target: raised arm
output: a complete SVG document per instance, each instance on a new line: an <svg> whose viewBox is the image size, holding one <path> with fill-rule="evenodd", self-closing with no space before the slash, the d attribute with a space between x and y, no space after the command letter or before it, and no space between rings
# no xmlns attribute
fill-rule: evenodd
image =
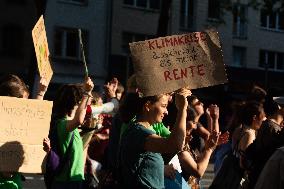
<svg viewBox="0 0 284 189"><path fill-rule="evenodd" d="M219 132L219 107L215 104L211 104L206 110L206 115L205 113L206 117L208 126L208 130L211 134L212 131L216 131Z"/></svg>
<svg viewBox="0 0 284 189"><path fill-rule="evenodd" d="M38 91L36 97L36 99L41 100L43 100L45 94L47 90L49 83L44 77L41 77L38 84L38 89L37 87Z"/></svg>
<svg viewBox="0 0 284 189"><path fill-rule="evenodd" d="M186 131L186 123L187 109L188 103L186 97L190 95L191 95L191 91L189 89L183 88L177 93L176 94L176 106L178 110L175 126L172 132L168 138L163 138L157 135L149 135L146 139L144 146L145 150L154 152L165 153L176 153L181 150L184 144L185 137Z"/></svg>
<svg viewBox="0 0 284 189"><path fill-rule="evenodd" d="M205 148L203 152L199 157L196 162L191 155L190 152L186 151L183 151L178 154L181 166L184 172L185 171L187 173L191 173L193 176L198 177L202 177L205 172L208 166L209 160L211 155L215 148L216 147L219 135L220 134L214 131L210 136L208 140L207 140L205 144Z"/></svg>
<svg viewBox="0 0 284 189"><path fill-rule="evenodd" d="M91 99L92 97L91 93L93 89L94 85L91 79L88 77L85 81L83 88L84 88L84 94L80 103L78 106L77 110L76 110L74 118L72 120L68 120L67 125L67 129L70 133L72 131L80 125L82 125L84 122L85 116L86 114L87 104L89 104L91 103Z"/></svg>

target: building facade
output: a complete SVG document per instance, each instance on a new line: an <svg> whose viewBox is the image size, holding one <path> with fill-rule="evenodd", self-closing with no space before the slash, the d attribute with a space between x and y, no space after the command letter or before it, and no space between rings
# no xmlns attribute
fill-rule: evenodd
<svg viewBox="0 0 284 189"><path fill-rule="evenodd" d="M109 23L110 9L111 11L110 1L90 0L49 0L46 5L45 18L46 29L54 74L52 81L53 85L65 83L76 83L84 81L85 70L79 36L78 29L81 29L83 48L89 74L94 80L97 87L102 86L107 75L109 43Z"/></svg>
<svg viewBox="0 0 284 189"><path fill-rule="evenodd" d="M284 46L282 42L284 39L284 16L283 12L270 13L247 6L246 0L241 3L233 3L226 7L215 0L207 0L203 1L197 0L181 0L179 1L172 1L170 15L168 33L170 35L198 31L202 31L209 28L215 28L219 33L223 51L224 60L227 70L228 78L233 87L244 84L249 88L253 83L267 88L272 87L280 88L284 89L281 79L284 80ZM156 35L160 10L161 8L159 0L118 0L113 3L112 38L112 43L110 65L119 69L114 69L116 73L110 71L109 73L123 77L128 77L132 72L132 66L129 60L129 54L128 43L152 38Z"/></svg>
<svg viewBox="0 0 284 189"><path fill-rule="evenodd" d="M84 46L84 50L88 67L89 73L95 81L96 86L102 86L106 79L115 76L125 85L127 79L133 72L128 43L138 41L155 38L157 32L162 0L47 0L44 15L49 46L54 74L48 91L56 90L59 84L81 82L84 78L84 67L77 29L81 27ZM240 90L253 84L257 84L263 87L271 87L284 89L284 44L284 14L280 12L267 12L248 7L246 0L227 6L221 4L216 0L178 0L171 3L168 27L168 35L179 34L204 30L208 28L216 28L219 33L230 86L233 90ZM0 21L0 74L9 73L17 74L25 78L33 77L37 68L31 35L31 31L39 16L33 0L2 0L0 4Z"/></svg>

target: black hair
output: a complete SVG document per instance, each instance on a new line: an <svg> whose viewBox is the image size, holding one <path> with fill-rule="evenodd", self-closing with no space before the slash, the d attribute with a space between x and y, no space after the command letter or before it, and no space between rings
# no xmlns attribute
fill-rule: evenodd
<svg viewBox="0 0 284 189"><path fill-rule="evenodd" d="M191 107L193 107L193 101L199 98L196 97L198 96L192 95L187 97L188 105Z"/></svg>
<svg viewBox="0 0 284 189"><path fill-rule="evenodd" d="M196 118L198 114L197 113L192 107L188 107L187 110L187 120L190 121L195 121L195 117Z"/></svg>
<svg viewBox="0 0 284 189"><path fill-rule="evenodd" d="M53 103L53 115L57 118L62 118L67 115L69 115L70 116L73 109L76 104L77 106L82 98L83 91L81 86L77 84L67 84L62 86L61 86L57 92Z"/></svg>
<svg viewBox="0 0 284 189"><path fill-rule="evenodd" d="M242 123L249 126L252 124L254 116L259 116L262 110L263 110L263 106L262 103L255 101L252 101L248 102L244 105L242 113Z"/></svg>
<svg viewBox="0 0 284 189"><path fill-rule="evenodd" d="M269 96L266 96L263 106L264 106L264 110L267 116L271 116L277 113L280 108L279 109L278 103L273 100L273 97L272 97L268 95Z"/></svg>

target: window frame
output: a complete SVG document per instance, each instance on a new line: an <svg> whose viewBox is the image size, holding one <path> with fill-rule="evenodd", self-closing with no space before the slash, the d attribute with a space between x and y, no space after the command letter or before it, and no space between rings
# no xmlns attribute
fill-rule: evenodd
<svg viewBox="0 0 284 189"><path fill-rule="evenodd" d="M275 13L275 20L273 19L275 22L275 27L270 27L271 19L272 15L273 16L270 12L269 14L263 9L261 10L260 11L260 27L263 29L269 30L273 31L284 32L284 24L283 25L281 30L280 20L282 19L280 19L281 13L283 14L282 17L284 23L284 11L284 10L281 12L277 11L272 13ZM265 22L263 24L262 20L262 16L263 17L265 18Z"/></svg>
<svg viewBox="0 0 284 189"><path fill-rule="evenodd" d="M86 6L88 5L88 0L56 0L60 3L71 4L73 5ZM83 2L78 2L81 1Z"/></svg>
<svg viewBox="0 0 284 189"><path fill-rule="evenodd" d="M78 33L78 29L77 28L73 28L56 26L54 29L54 33L53 38L54 39L53 44L53 52L54 56L53 59L58 60L65 60L69 62L83 62L82 54L81 49ZM67 40L68 34L69 33L73 33L77 34L78 37L75 43L76 43L77 53L76 51L77 56L69 56L67 55L68 51L67 46L68 38ZM88 40L88 31L83 29L82 30L82 36L83 40L84 50L86 61L87 63L88 55L88 51L89 47ZM61 38L61 39L58 44L57 38L57 34L60 34L57 32L60 32ZM62 51L60 53L56 52L58 47L57 46L60 42L60 47L58 48Z"/></svg>
<svg viewBox="0 0 284 189"><path fill-rule="evenodd" d="M140 0L133 0L133 3L129 4L127 4L126 5L125 0L123 0L123 4L124 6L134 8L143 10L156 11L160 11L161 7L161 1L163 0L152 0L154 1L159 1L159 7L158 9L152 8L150 6L151 3L150 2L151 0L145 0L146 2L146 7L142 6L138 6L137 4L139 3L136 3Z"/></svg>
<svg viewBox="0 0 284 189"><path fill-rule="evenodd" d="M229 66L238 67L246 67L247 63L246 65L247 55L247 48L243 46L233 46L232 51L233 49L233 54L232 58L233 60L231 61L234 63ZM235 60L236 50L237 49L242 51L238 51L241 52L243 56L239 59L243 59L241 60L241 64L235 64Z"/></svg>
<svg viewBox="0 0 284 189"><path fill-rule="evenodd" d="M247 32L248 28L246 20L247 20L248 16L248 10L247 5L238 3L235 3L233 7L233 36L234 38L247 39ZM237 11L239 12L236 12L242 14L242 6L244 9L244 15L235 15L234 9L236 8L238 9ZM235 16L237 21L235 23ZM244 19L242 19L242 16L244 16ZM242 33L242 29L244 30Z"/></svg>
<svg viewBox="0 0 284 189"><path fill-rule="evenodd" d="M179 25L180 29L185 30L189 30L193 29L194 25L194 18L195 10L194 12L195 1L193 0L182 0L180 4L180 12L179 10L180 15L179 19L180 19ZM182 2L184 1L185 2L185 6L183 6ZM191 3L191 7L190 5ZM182 21L183 19L183 23ZM189 10L190 9L192 10Z"/></svg>
<svg viewBox="0 0 284 189"><path fill-rule="evenodd" d="M259 60L258 67L263 69L267 69L273 71L277 71L284 72L284 52L271 51L269 50L260 49L259 52ZM274 58L273 57L274 63L273 61L273 66L272 68L268 65L270 65L268 61L269 61L269 53L273 54ZM283 67L282 69L278 69L278 60L281 55L282 57L282 67ZM266 60L262 60L261 57L262 56L261 53L264 53L264 59ZM263 62L263 66L261 65Z"/></svg>

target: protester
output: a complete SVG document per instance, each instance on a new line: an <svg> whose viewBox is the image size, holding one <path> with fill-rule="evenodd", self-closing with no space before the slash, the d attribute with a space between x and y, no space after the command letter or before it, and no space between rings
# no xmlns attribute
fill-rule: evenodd
<svg viewBox="0 0 284 189"><path fill-rule="evenodd" d="M91 93L94 85L91 79L87 78L83 86L83 92L78 85L70 84L65 85L61 87L57 93L56 97L54 101L53 112L53 120L55 124L51 126L51 130L56 129L57 131L59 144L58 145L62 155L64 154L68 148L69 142L71 138L73 141L71 148L71 155L70 162L69 166L64 167L61 173L56 176L51 188L54 189L64 188L81 189L83 184L84 176L84 166L83 147L83 143L78 130L78 126L83 125L86 113L86 105L91 102ZM72 136L73 134L74 138L72 139Z"/></svg>
<svg viewBox="0 0 284 189"><path fill-rule="evenodd" d="M204 147L205 141L209 139L210 134L209 130L213 130L212 128L211 121L212 121L206 110L206 116L208 129L207 129L201 124L199 120L201 116L205 113L204 106L204 104L197 98L198 97L193 95L188 98L188 100L189 106L195 110L197 114L197 121L198 119L197 129L192 132L192 136L193 136L192 140L190 142L190 147L191 145L192 149L197 150L200 152L202 152ZM218 125L218 119L216 123L216 121L214 121L215 125L217 123ZM219 124L218 127L218 131L216 132L219 132ZM216 108L218 108L217 105Z"/></svg>
<svg viewBox="0 0 284 189"><path fill-rule="evenodd" d="M242 119L242 128L241 128L239 136L238 141L232 143L237 145L237 155L240 159L240 167L244 169L246 168L245 154L244 153L248 146L253 143L253 142L256 138L257 133L260 128L265 116L264 110L262 104L258 102L254 102L253 101L246 103L243 110ZM243 175L243 180L241 183L244 187L247 185L248 181L247 177L247 173L246 171L244 177Z"/></svg>
<svg viewBox="0 0 284 189"><path fill-rule="evenodd" d="M28 98L30 94L28 87L23 80L18 77L18 76L10 74L3 76L0 80L0 96L6 96L29 99ZM20 173L16 172L4 172L0 173L0 188L11 189L18 188L16 189L21 189L22 187L22 181L23 177ZM48 84L44 78L41 78L38 84L37 100L38 99L43 99L43 98L48 86ZM43 146L44 150L48 151L50 147L49 140L48 138L44 138L43 142Z"/></svg>
<svg viewBox="0 0 284 189"><path fill-rule="evenodd" d="M234 143L233 145L233 141L236 142L240 136L239 136L241 128L241 114L244 102L242 101L232 101L230 104L230 110L225 113L228 113L227 118L225 130L227 130L228 136L228 142L217 147L215 151L214 158L214 174L217 175L220 168L221 168L222 164L223 161L226 156L227 155L231 153L235 145ZM236 133L235 130L239 130Z"/></svg>
<svg viewBox="0 0 284 189"><path fill-rule="evenodd" d="M171 134L168 138L163 138L157 135L150 129L153 124L158 122L162 122L163 117L167 114L167 109L168 99L167 95L162 95L140 98L137 95L136 112L137 118L135 123L131 124L122 136L121 142L120 159L119 163L122 177L121 179L123 187L130 188L143 188L147 187L154 188L164 188L164 164L160 153L173 152L177 152L182 149L184 142L186 123L186 114L187 102L186 97L190 94L190 90L183 88L176 95L176 103L178 110L176 125Z"/></svg>
<svg viewBox="0 0 284 189"><path fill-rule="evenodd" d="M137 85L135 73L127 80L127 89L126 94L123 98L120 103L120 107L118 113L114 118L112 127L110 131L110 140L108 150L108 159L109 165L112 170L116 169L117 165L117 161L118 159L117 157L119 149L120 140L121 136L127 128L129 124L130 124L135 121L135 116L136 118L135 111L136 107L132 105L136 103L136 96L139 95L139 90ZM162 122L160 123L156 123L152 125L153 129L156 133L158 135L162 137L167 137L171 134L170 133L169 129L165 127L165 126Z"/></svg>
<svg viewBox="0 0 284 189"><path fill-rule="evenodd" d="M263 123L253 144L249 146L246 152L247 159L250 161L250 167L246 167L249 169L249 187L254 187L255 184L265 164L269 158L274 152L278 148L284 145L284 131L281 125L282 121L283 123L284 111L283 105L280 100L278 104L269 94L265 99L264 106L264 110L267 116L267 118Z"/></svg>
<svg viewBox="0 0 284 189"><path fill-rule="evenodd" d="M124 89L123 85L119 82L118 83L117 90L115 91L116 97L118 100L121 100L122 96L123 98L124 93Z"/></svg>
<svg viewBox="0 0 284 189"><path fill-rule="evenodd" d="M191 149L189 143L192 138L191 133L194 129L197 129L198 119L199 119L198 114L193 108L188 108L187 113L187 124L186 131L185 146L184 146L182 151L178 153L178 155L180 162L182 170L183 177L187 180L188 184L193 188L197 189L201 188L200 183L200 177L202 177L208 165L210 157L212 153L217 145L219 136L220 133L213 131L212 132L209 138L205 143L204 151L202 152L200 156L197 156L197 155L194 150Z"/></svg>

